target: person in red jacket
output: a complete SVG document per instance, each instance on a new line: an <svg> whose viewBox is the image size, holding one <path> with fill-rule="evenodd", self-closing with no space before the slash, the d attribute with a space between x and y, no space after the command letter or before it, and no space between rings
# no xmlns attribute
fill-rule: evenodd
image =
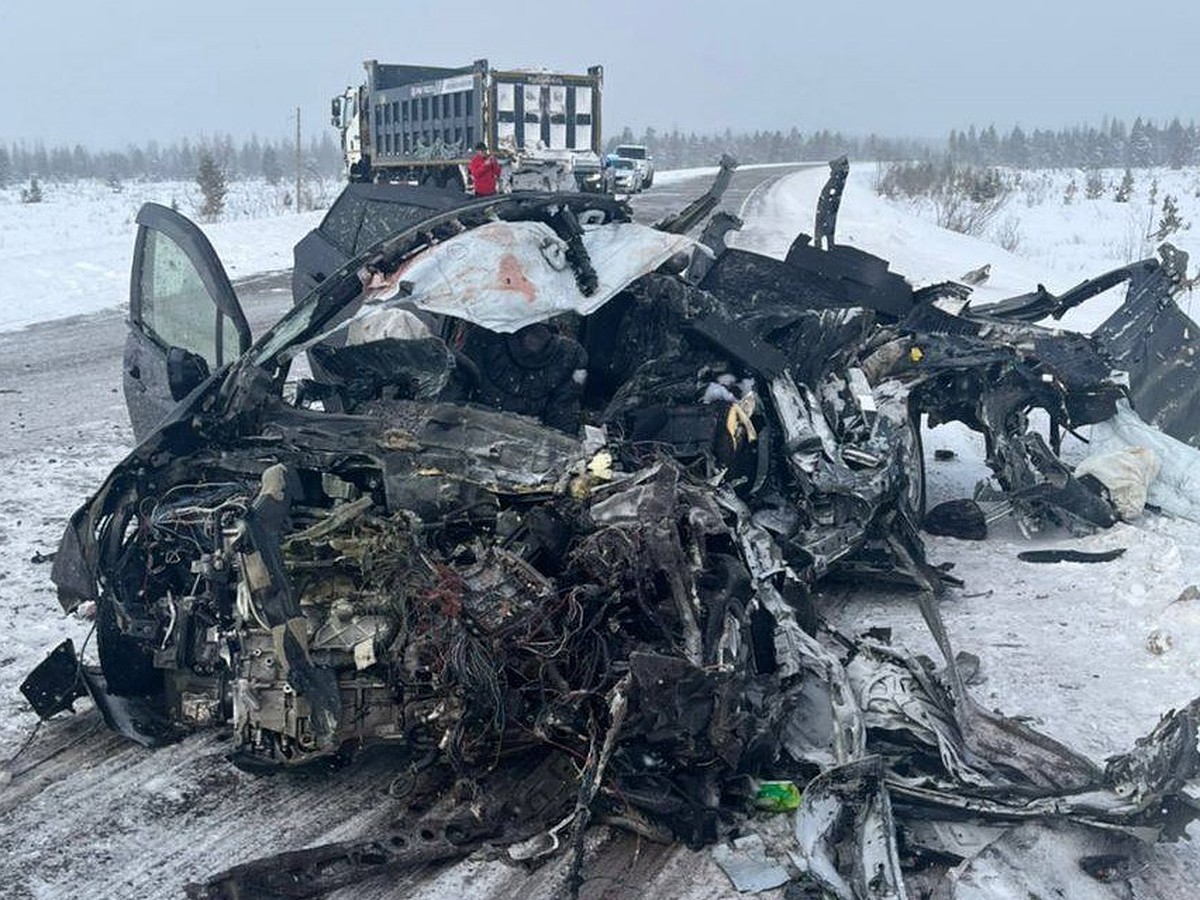
<svg viewBox="0 0 1200 900"><path fill-rule="evenodd" d="M476 153L470 161L468 166L474 187L475 196L486 196L496 194L497 180L501 172L501 167L495 157L487 154L486 143L480 142L475 147Z"/></svg>

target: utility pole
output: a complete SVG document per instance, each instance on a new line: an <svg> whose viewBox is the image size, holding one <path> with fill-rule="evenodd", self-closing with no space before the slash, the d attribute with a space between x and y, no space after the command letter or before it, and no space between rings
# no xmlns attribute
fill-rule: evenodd
<svg viewBox="0 0 1200 900"><path fill-rule="evenodd" d="M297 213L302 213L301 202L302 168L301 135L301 114L300 107L296 107L295 167L295 206Z"/></svg>

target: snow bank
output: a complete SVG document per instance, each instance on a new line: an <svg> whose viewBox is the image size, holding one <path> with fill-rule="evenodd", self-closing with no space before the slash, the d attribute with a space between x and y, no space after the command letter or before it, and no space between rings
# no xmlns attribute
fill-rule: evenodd
<svg viewBox="0 0 1200 900"><path fill-rule="evenodd" d="M128 183L118 193L100 181L87 181L66 185L42 184L44 202L36 204L19 203L20 185L0 189L0 331L10 331L35 323L112 308L123 308L127 302L136 213L144 202L175 203L184 214L194 218L200 201L194 182ZM259 181L231 182L223 221L202 226L233 279L292 267L292 246L319 222L324 212L290 213L283 201L289 190ZM328 200L337 195L333 184L318 187L316 200Z"/></svg>

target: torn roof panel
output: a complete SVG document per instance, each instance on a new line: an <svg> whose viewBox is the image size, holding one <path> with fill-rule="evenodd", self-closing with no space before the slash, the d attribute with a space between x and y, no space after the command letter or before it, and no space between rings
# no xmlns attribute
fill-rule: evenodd
<svg viewBox="0 0 1200 900"><path fill-rule="evenodd" d="M411 302L420 310L457 317L497 332L509 333L567 312L589 315L636 279L652 271L676 253L694 245L692 239L655 230L635 223L611 223L584 229L582 241L598 277L597 290L585 296L565 255L567 246L550 227L539 221L491 222L438 244L415 257L403 270L400 277L412 286Z"/></svg>

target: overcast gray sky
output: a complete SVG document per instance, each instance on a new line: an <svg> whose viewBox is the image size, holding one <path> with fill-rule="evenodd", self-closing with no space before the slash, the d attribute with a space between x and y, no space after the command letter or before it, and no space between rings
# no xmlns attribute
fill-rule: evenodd
<svg viewBox="0 0 1200 900"><path fill-rule="evenodd" d="M1160 120L1200 117L1200 2L1167 0L1140 4L1046 0L873 2L722 0L685 3L642 0L504 2L500 0L359 0L353 4L302 0L48 0L8 0L0 29L0 141L22 140L105 148L212 133L290 135L293 109L300 106L308 135L328 127L328 99L362 75L361 60L458 66L483 57L503 67L541 66L581 72L595 62L605 66L605 129L610 134L623 125L702 131L789 127L917 137L943 137L953 126L1050 127L1141 115Z"/></svg>

